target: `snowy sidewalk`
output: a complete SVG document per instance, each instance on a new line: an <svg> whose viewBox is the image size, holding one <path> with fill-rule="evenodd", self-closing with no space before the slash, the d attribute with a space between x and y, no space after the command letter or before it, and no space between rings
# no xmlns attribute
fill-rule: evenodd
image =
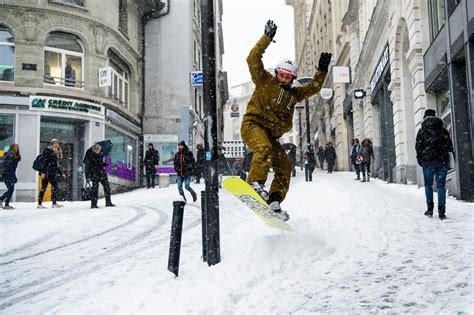
<svg viewBox="0 0 474 315"><path fill-rule="evenodd" d="M306 183L301 173L295 178L283 206L291 215L290 224L296 232L283 232L272 229L224 190L220 190L221 263L210 268L201 261L201 225L200 201L185 208L180 271L180 277L175 278L167 269L172 202L177 196L176 185L163 189L142 189L113 197L118 207L90 210L87 202L64 203L65 208L37 210L34 203L16 203L17 211L0 211L0 314L56 312L109 313L126 312L279 313L335 313L474 313L472 268L474 259L473 226L473 204L447 198L447 220L441 221L435 216L431 219L424 216L425 205L423 188L385 183L376 179L366 184L355 181L351 173L327 173L316 170L312 182ZM204 189L202 185L193 185L196 191Z"/></svg>

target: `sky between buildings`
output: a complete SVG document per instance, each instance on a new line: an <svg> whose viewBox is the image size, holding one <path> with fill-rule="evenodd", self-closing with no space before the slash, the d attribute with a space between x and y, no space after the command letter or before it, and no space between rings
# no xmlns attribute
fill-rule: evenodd
<svg viewBox="0 0 474 315"><path fill-rule="evenodd" d="M224 70L227 71L229 88L250 80L250 76L246 62L246 58L250 50L264 33L265 23L269 20L273 20L278 27L276 35L274 39L277 42L271 44L264 55L263 60L265 67L275 67L278 62L283 59L289 59L294 60L294 33L293 8L286 5L284 0L223 0L223 14L224 52L223 62Z"/></svg>

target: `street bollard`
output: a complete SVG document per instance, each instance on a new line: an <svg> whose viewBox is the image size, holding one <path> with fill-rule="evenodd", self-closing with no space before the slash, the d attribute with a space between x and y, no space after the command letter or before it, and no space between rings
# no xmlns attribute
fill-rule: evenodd
<svg viewBox="0 0 474 315"><path fill-rule="evenodd" d="M202 219L202 258L204 262L207 262L207 228L206 230L207 222L207 217L206 196L206 191L201 191L201 199Z"/></svg>
<svg viewBox="0 0 474 315"><path fill-rule="evenodd" d="M183 219L185 202L181 201L173 201L173 214L171 231L170 244L168 266L168 270L178 276L180 255L181 240L182 234Z"/></svg>

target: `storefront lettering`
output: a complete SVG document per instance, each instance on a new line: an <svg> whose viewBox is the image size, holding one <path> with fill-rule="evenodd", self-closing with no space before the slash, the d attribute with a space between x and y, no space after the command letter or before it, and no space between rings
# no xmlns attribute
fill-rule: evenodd
<svg viewBox="0 0 474 315"><path fill-rule="evenodd" d="M91 116L103 118L104 114L104 111L102 106L91 103L78 101L71 99L65 99L48 97L44 98L37 98L30 97L30 103L31 109L39 109L55 111L67 111L81 113Z"/></svg>
<svg viewBox="0 0 474 315"><path fill-rule="evenodd" d="M32 107L37 108L43 108L45 107L46 99L42 99L36 98L32 101Z"/></svg>

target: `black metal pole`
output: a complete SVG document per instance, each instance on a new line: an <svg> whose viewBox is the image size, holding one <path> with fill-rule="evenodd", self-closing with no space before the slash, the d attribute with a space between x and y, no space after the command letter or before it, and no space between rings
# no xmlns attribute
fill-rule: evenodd
<svg viewBox="0 0 474 315"><path fill-rule="evenodd" d="M185 201L173 201L173 212L171 232L169 253L168 270L178 276L179 269L180 253L183 220Z"/></svg>
<svg viewBox="0 0 474 315"><path fill-rule="evenodd" d="M306 123L307 147L307 151L306 151L308 155L307 158L307 163L309 163L310 159L309 155L311 152L310 153L311 140L310 135L311 137L310 126L310 121L309 104L309 100L307 99L305 99L305 105ZM306 181L312 181L312 177L309 173L309 170L307 170L307 171Z"/></svg>
<svg viewBox="0 0 474 315"><path fill-rule="evenodd" d="M207 216L206 195L206 191L201 191L201 199L202 219L202 258L204 262L207 262Z"/></svg>
<svg viewBox="0 0 474 315"><path fill-rule="evenodd" d="M207 261L209 266L219 263L221 259L220 254L219 209L217 155L217 120L216 75L215 40L216 32L214 14L214 0L201 0L201 14L203 74L204 79L203 88L204 114L204 136L206 160L205 176L206 196L207 226Z"/></svg>
<svg viewBox="0 0 474 315"><path fill-rule="evenodd" d="M303 169L303 143L302 126L302 120L301 109L298 109L299 119L299 131L300 149L300 165L302 171Z"/></svg>

